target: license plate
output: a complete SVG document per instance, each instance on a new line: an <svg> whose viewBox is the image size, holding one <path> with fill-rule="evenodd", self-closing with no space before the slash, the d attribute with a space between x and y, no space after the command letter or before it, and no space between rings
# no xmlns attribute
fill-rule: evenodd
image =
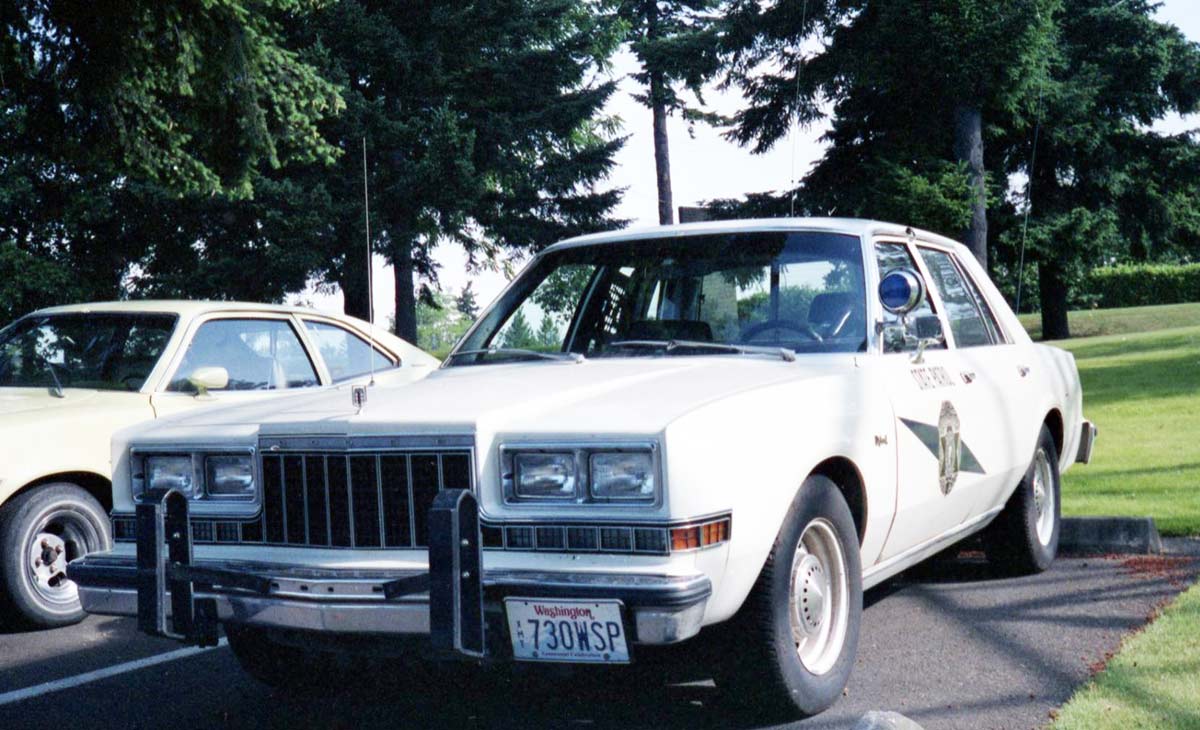
<svg viewBox="0 0 1200 730"><path fill-rule="evenodd" d="M505 602L514 658L518 660L581 663L628 663L630 659L621 614L620 601L552 600L508 598Z"/></svg>

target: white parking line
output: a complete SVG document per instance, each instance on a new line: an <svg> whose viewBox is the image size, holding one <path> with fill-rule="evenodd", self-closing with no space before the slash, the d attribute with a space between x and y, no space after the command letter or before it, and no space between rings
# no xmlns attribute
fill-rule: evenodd
<svg viewBox="0 0 1200 730"><path fill-rule="evenodd" d="M0 694L0 706L22 701L30 698L79 686L111 677L153 666L197 655L226 645L227 641L223 636L219 641L217 647L193 647L176 650L80 674L70 677Z"/></svg>

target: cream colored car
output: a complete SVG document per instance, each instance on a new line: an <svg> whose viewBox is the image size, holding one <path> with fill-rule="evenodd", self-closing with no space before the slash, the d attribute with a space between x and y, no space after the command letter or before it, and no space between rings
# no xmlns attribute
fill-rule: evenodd
<svg viewBox="0 0 1200 730"><path fill-rule="evenodd" d="M115 430L197 407L234 404L375 380L381 383L400 384L425 377L439 362L409 343L363 321L294 307L222 302L144 301L65 306L36 311L0 330L0 600L13 616L40 627L73 623L83 616L75 585L65 577L68 561L111 545L110 441Z"/></svg>

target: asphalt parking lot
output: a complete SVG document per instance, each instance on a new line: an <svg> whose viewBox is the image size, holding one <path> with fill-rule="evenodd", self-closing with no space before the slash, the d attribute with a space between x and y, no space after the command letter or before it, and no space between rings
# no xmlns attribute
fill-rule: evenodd
<svg viewBox="0 0 1200 730"><path fill-rule="evenodd" d="M509 676L438 692L408 693L377 671L365 671L356 691L330 699L291 699L254 682L241 672L228 647L178 656L178 645L137 635L132 620L92 617L79 626L47 632L0 632L0 728L230 728L565 727L636 728L755 727L754 723L730 710L711 684L690 670L686 654L622 680L620 676ZM913 718L927 728L1027 728L1041 726L1121 641L1122 636L1144 624L1158 607L1195 580L1200 567L1200 541L1170 541L1166 558L1063 558L1041 576L1005 579L991 578L980 561L969 556L936 568L919 568L868 592L858 663L845 697L830 711L797 727L847 728L870 709L894 710Z"/></svg>

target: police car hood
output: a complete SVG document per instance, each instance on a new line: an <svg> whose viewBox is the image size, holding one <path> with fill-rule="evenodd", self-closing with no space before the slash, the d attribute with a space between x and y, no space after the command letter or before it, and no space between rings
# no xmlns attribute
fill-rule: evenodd
<svg viewBox="0 0 1200 730"><path fill-rule="evenodd" d="M854 355L806 355L791 362L771 355L715 355L595 359L582 362L542 361L444 368L417 382L399 387L377 386L366 388L366 401L360 409L353 404L352 389L348 387L232 407L220 407L160 420L152 430L154 440L226 436L460 434L473 432L547 434L658 433L677 418L713 402L778 383L832 376L854 368Z"/></svg>

